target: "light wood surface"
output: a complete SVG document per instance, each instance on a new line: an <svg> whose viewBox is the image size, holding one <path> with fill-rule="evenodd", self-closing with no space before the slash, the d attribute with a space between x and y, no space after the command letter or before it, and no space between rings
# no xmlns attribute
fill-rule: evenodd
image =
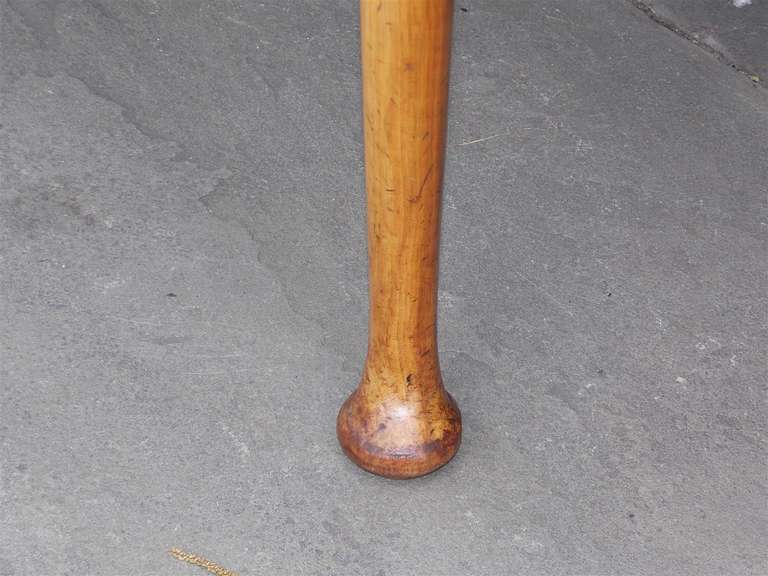
<svg viewBox="0 0 768 576"><path fill-rule="evenodd" d="M444 159L450 50L453 4L451 0L361 0L361 31L366 185L367 197L370 299L368 351L361 383L340 410L337 425L338 436L345 453L360 466L372 472L393 478L408 478L428 473L451 460L460 443L461 425L459 409L443 387L437 351L437 289L441 191Z"/></svg>

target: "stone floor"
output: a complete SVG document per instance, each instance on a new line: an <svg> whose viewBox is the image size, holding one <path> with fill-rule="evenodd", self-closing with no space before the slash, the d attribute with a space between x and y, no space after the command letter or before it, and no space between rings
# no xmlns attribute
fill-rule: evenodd
<svg viewBox="0 0 768 576"><path fill-rule="evenodd" d="M765 87L652 19L631 0L457 1L441 268L440 335L444 380L464 411L463 449L451 464L431 476L402 483L363 473L344 458L334 438L335 412L359 378L366 343L366 278L357 9L353 0L256 2L236 0L0 0L0 575L201 575L166 552L177 545L244 575L738 575L768 575L766 414L768 285L768 94Z"/></svg>
<svg viewBox="0 0 768 576"><path fill-rule="evenodd" d="M711 50L727 64L740 69L749 76L757 77L758 81L764 83L768 82L768 1L764 0L631 0L643 8L650 9L661 24L669 27L690 40Z"/></svg>

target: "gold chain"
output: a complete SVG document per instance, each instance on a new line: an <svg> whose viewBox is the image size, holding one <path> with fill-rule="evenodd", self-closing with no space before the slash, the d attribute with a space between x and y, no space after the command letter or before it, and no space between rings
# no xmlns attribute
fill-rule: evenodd
<svg viewBox="0 0 768 576"><path fill-rule="evenodd" d="M177 548L173 548L169 552L174 558L203 568L216 576L238 576L235 572L226 569L215 563L197 555L185 552Z"/></svg>

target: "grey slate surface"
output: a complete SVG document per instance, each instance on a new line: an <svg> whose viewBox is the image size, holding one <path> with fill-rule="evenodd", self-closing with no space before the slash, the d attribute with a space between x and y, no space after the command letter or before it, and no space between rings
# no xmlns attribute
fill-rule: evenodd
<svg viewBox="0 0 768 576"><path fill-rule="evenodd" d="M765 575L768 571L766 475L768 92L656 23L626 2L480 0L457 4L441 269L440 332L444 379L464 411L465 441L455 461L434 475L404 483L367 475L345 460L334 439L335 412L358 379L365 349L366 283L356 6L353 2L1 0L0 11L0 574L194 575L201 572L166 555L176 545L244 574L497 575Z"/></svg>
<svg viewBox="0 0 768 576"><path fill-rule="evenodd" d="M749 74L756 74L762 83L768 82L768 0L638 0L648 6L662 19L688 34L696 40L722 54L727 61ZM741 4L747 1L751 3Z"/></svg>

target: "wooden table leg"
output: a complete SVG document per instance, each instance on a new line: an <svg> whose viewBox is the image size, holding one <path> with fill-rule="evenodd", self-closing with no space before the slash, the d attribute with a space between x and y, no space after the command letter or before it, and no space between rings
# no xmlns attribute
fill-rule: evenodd
<svg viewBox="0 0 768 576"><path fill-rule="evenodd" d="M337 422L338 438L346 454L361 467L376 474L396 478L409 478L429 473L452 459L460 443L461 419L457 405L443 387L439 365L436 329L440 202L444 157L453 0L361 0L361 31L370 290L369 345L361 383L341 408Z"/></svg>

